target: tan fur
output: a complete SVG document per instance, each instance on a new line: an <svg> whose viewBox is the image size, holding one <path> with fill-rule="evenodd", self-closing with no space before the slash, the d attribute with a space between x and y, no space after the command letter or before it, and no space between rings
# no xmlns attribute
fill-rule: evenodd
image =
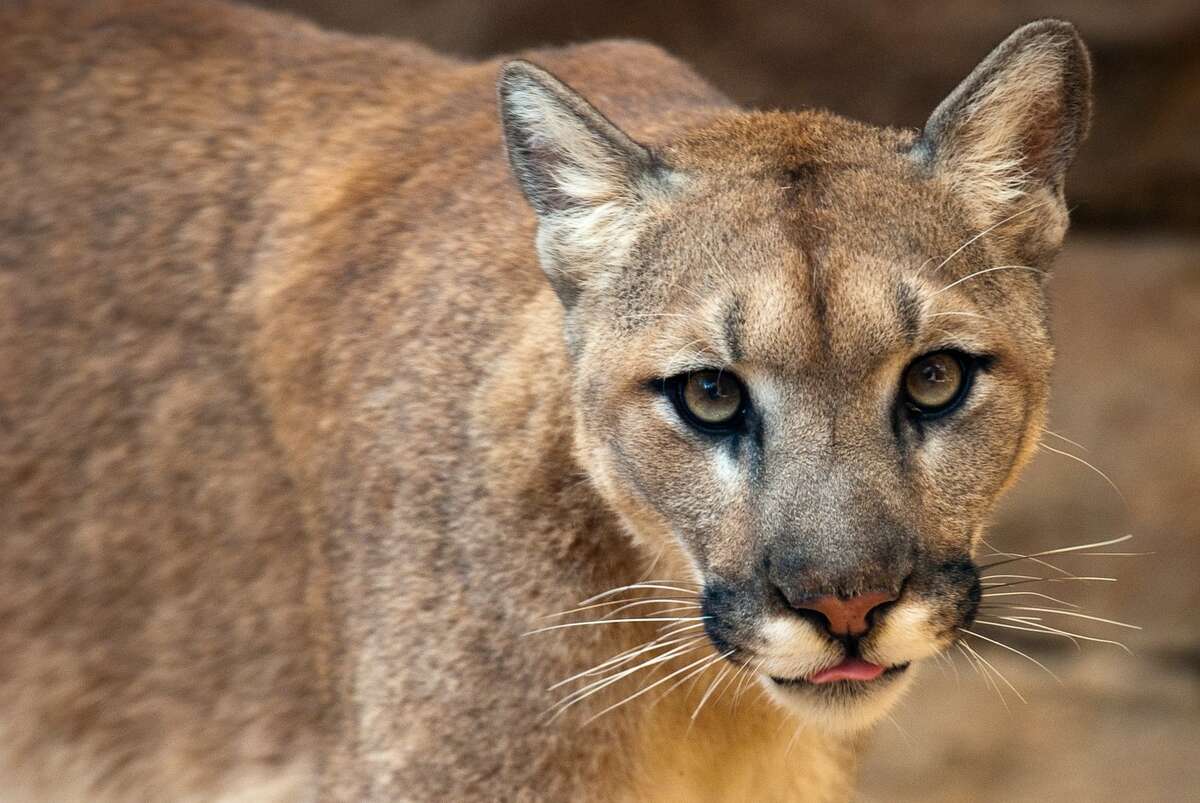
<svg viewBox="0 0 1200 803"><path fill-rule="evenodd" d="M328 34L292 19L217 2L17 2L0 10L0 739L0 800L846 800L863 731L888 709L903 681L863 701L801 700L766 675L805 676L842 658L842 647L763 590L783 580L848 594L903 581L904 596L861 644L865 658L894 667L947 648L969 608L971 544L1040 434L1051 355L1039 275L1012 269L966 278L992 265L1046 267L1066 228L1060 176L1086 126L1086 54L1062 22L1023 28L938 110L923 134L867 127L826 113L740 112L680 63L647 44L608 42L524 54L544 67L454 61L412 44ZM701 660L704 672L587 720L650 682L637 674L549 720L553 684L657 637L656 622L529 633L586 597L653 577L686 584L685 606L750 605L732 632L742 664L720 661L716 628L648 676L655 681ZM898 378L912 357L951 342L995 357L953 426L898 447L888 423ZM713 365L737 372L769 422L762 446L725 452L688 430L653 383ZM901 285L916 299L913 333L896 298ZM978 138L977 121L1013 134L1005 143ZM1061 89L1069 102L1029 105ZM553 75L584 91L609 121ZM956 586L937 572L965 566Z"/></svg>

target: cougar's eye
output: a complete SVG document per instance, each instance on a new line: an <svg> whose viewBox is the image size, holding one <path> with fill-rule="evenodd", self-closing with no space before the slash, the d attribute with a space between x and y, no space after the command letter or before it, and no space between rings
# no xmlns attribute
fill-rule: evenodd
<svg viewBox="0 0 1200 803"><path fill-rule="evenodd" d="M903 382L903 390L907 406L925 416L942 414L954 408L962 399L970 378L971 364L969 356L953 351L939 351L922 356L912 362L906 370Z"/></svg>
<svg viewBox="0 0 1200 803"><path fill-rule="evenodd" d="M677 376L667 380L667 387L678 411L682 418L696 428L707 431L730 431L741 424L748 400L748 395L739 379L732 372L707 369Z"/></svg>

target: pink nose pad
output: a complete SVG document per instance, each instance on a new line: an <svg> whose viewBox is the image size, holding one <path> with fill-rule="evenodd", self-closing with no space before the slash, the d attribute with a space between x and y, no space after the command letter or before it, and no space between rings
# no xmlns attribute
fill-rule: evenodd
<svg viewBox="0 0 1200 803"><path fill-rule="evenodd" d="M828 595L815 598L793 605L799 609L811 610L822 615L826 621L829 631L835 636L841 637L850 636L858 637L866 633L870 627L868 618L871 611L896 599L896 595L886 592L871 592L862 595L846 598Z"/></svg>

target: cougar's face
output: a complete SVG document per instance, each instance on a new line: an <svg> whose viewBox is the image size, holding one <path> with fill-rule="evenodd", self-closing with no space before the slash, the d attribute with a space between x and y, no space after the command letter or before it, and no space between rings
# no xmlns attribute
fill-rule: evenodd
<svg viewBox="0 0 1200 803"><path fill-rule="evenodd" d="M1087 53L1069 24L1047 21L1023 27L1002 44L937 108L920 134L875 129L823 113L723 115L655 152L636 143L555 78L527 64L510 64L500 82L502 116L513 171L539 218L539 260L565 309L578 453L594 483L651 555L673 553L700 585L704 628L719 655L750 668L777 699L833 729L854 730L881 716L917 662L947 648L972 621L981 593L972 553L991 509L1036 444L1043 422L1051 350L1046 333L1042 275L1066 231L1063 175L1088 124Z"/></svg>
<svg viewBox="0 0 1200 803"><path fill-rule="evenodd" d="M875 719L902 687L912 664L947 648L973 619L981 588L971 553L994 502L1032 446L1042 420L1049 353L1044 334L1040 279L1028 270L977 272L1013 262L983 237L946 260L975 233L964 218L947 219L944 200L888 170L813 168L694 187L697 195L665 212L635 250L650 269L625 272L574 317L580 344L576 396L589 469L638 535L655 547L677 543L701 584L705 627L714 647L737 664L749 664L775 697L836 728L855 728Z"/></svg>

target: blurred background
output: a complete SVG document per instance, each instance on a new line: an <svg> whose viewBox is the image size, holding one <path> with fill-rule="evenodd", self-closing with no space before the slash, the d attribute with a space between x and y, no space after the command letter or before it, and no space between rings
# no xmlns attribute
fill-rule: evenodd
<svg viewBox="0 0 1200 803"><path fill-rule="evenodd" d="M863 770L862 801L1200 801L1200 1L966 0L951 3L686 1L575 3L547 0L272 0L261 4L291 10L338 29L413 38L447 52L470 57L613 36L646 38L681 56L733 99L753 107L821 106L872 122L918 127L940 99L1009 31L1028 20L1055 15L1075 22L1092 48L1097 73L1094 128L1067 185L1075 224L1052 281L1059 354L1050 427L1073 443L1049 437L1046 444L1086 460L1108 475L1126 500L1078 460L1044 450L1004 505L988 541L998 549L1025 553L1135 534L1114 550L1153 553L1138 557L1074 557L1058 562L1078 574L1117 577L1119 582L1034 584L1006 590L1035 590L1073 601L1091 614L1143 625L1139 632L1051 614L1043 620L1077 632L1121 640L1130 650L1012 630L985 631L1043 662L1063 683L1015 654L980 640L973 644L1027 701L996 680L1008 704L959 655L955 668L928 667L913 693L876 735ZM1024 561L994 571L1052 577L1053 570ZM1038 608L1046 601L1027 595L1005 600Z"/></svg>

